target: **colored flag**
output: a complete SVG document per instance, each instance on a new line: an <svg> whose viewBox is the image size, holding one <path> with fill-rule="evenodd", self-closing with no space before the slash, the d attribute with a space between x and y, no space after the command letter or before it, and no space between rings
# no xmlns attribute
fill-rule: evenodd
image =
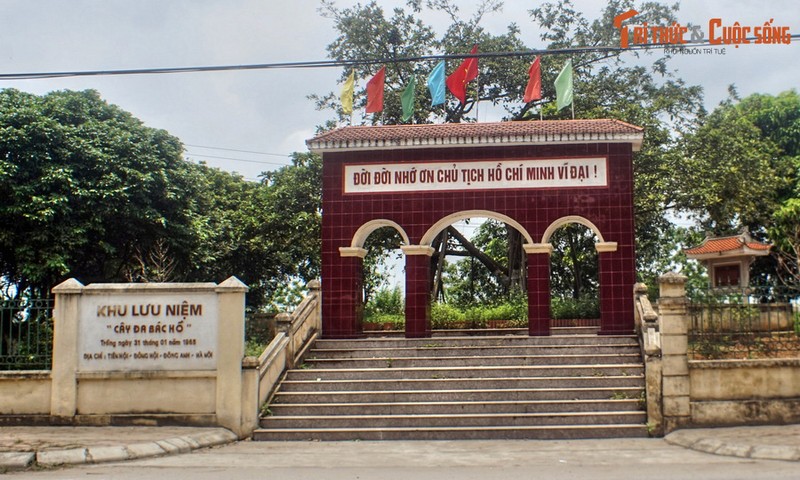
<svg viewBox="0 0 800 480"><path fill-rule="evenodd" d="M452 94L457 97L462 104L466 104L466 84L478 77L478 57L466 58L453 73L447 77L446 85ZM478 46L476 43L470 53L474 55L478 53Z"/></svg>
<svg viewBox="0 0 800 480"><path fill-rule="evenodd" d="M431 95L431 106L434 106L445 103L445 61L440 61L440 63L432 70L427 79L427 85Z"/></svg>
<svg viewBox="0 0 800 480"><path fill-rule="evenodd" d="M527 103L536 100L541 99L541 76L540 57L537 56L529 68L529 80L526 87L524 95L524 102Z"/></svg>
<svg viewBox="0 0 800 480"><path fill-rule="evenodd" d="M409 120L413 117L414 109L415 97L416 81L415 76L412 75L411 79L401 95L401 102L403 114L402 121L405 122Z"/></svg>
<svg viewBox="0 0 800 480"><path fill-rule="evenodd" d="M557 108L560 110L567 106L571 105L573 101L573 82L572 61L569 59L557 77L554 83L557 95Z"/></svg>
<svg viewBox="0 0 800 480"><path fill-rule="evenodd" d="M367 93L366 113L375 113L383 110L384 96L385 72L386 69L384 65L368 82L366 87Z"/></svg>
<svg viewBox="0 0 800 480"><path fill-rule="evenodd" d="M340 95L340 99L342 107L343 113L346 115L351 115L353 111L354 81L355 83L354 74L354 69L347 79L342 87Z"/></svg>

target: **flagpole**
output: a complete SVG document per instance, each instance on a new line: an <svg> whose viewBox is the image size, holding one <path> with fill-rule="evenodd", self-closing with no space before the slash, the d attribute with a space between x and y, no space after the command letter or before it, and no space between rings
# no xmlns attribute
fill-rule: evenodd
<svg viewBox="0 0 800 480"><path fill-rule="evenodd" d="M476 123L480 122L479 117L479 109L480 87L480 71L478 67L477 69L476 86L476 100L475 98L476 106ZM478 61L476 57L475 59L476 65Z"/></svg>

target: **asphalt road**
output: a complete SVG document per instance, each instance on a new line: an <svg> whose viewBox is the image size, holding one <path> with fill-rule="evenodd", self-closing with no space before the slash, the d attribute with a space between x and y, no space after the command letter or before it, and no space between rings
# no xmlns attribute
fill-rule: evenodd
<svg viewBox="0 0 800 480"><path fill-rule="evenodd" d="M763 480L800 478L800 463L769 460L754 460L706 454L670 445L660 439L624 439L618 440L542 441L340 442L247 442L197 451L188 454L113 464L90 465L52 470L10 473L5 478L78 479L193 479L253 480L262 478L285 480L425 480L429 479L488 480L536 479L613 480L631 479L664 480Z"/></svg>

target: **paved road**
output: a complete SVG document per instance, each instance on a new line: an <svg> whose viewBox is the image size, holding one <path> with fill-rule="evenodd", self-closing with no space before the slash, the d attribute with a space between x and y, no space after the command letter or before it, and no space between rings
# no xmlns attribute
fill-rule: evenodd
<svg viewBox="0 0 800 480"><path fill-rule="evenodd" d="M113 464L88 465L49 471L9 473L6 478L76 479L100 478L129 479L220 479L231 480L264 478L286 480L410 480L445 479L472 480L555 479L617 480L642 477L648 480L749 480L800 479L800 465L796 462L757 460L711 455L671 445L660 439L626 439L621 440L540 441L344 442L247 442L196 451L188 454Z"/></svg>

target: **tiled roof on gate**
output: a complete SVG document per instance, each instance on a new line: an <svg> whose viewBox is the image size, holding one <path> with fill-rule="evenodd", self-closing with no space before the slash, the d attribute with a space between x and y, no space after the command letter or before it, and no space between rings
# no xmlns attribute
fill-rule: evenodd
<svg viewBox="0 0 800 480"><path fill-rule="evenodd" d="M612 119L517 121L486 123L458 123L368 126L351 126L339 128L319 135L307 141L308 147L313 151L321 152L333 150L371 150L395 148L438 148L458 146L481 146L501 144L515 145L528 144L599 143L632 143L635 152L639 150L643 137L643 128Z"/></svg>
<svg viewBox="0 0 800 480"><path fill-rule="evenodd" d="M746 252L752 255L766 255L770 249L771 245L753 240L748 234L744 233L736 236L720 237L708 237L698 246L683 250L689 257L706 256L716 254L732 253L740 249L744 255Z"/></svg>

